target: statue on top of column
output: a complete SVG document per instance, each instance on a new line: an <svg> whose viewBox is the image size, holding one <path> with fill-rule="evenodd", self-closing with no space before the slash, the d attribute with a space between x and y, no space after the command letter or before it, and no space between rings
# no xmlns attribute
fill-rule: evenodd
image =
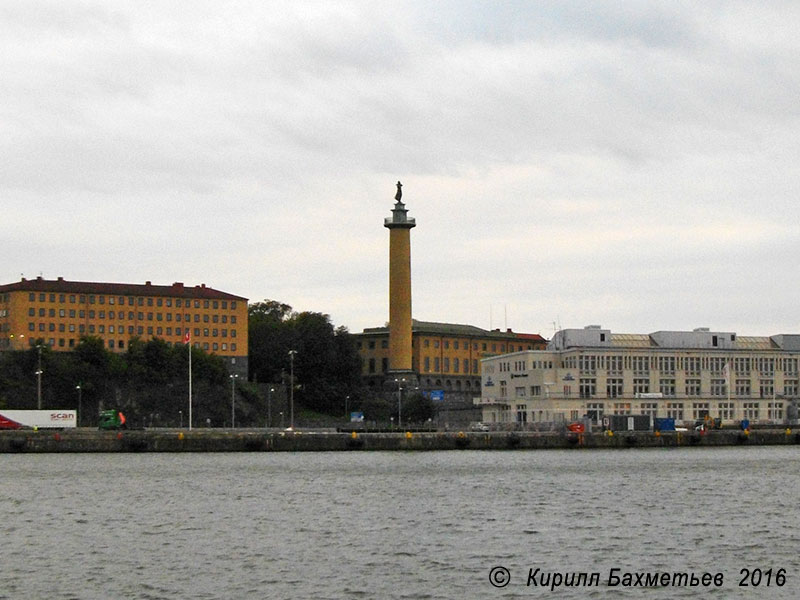
<svg viewBox="0 0 800 600"><path fill-rule="evenodd" d="M400 181L398 181L396 185L397 187L397 191L395 196L395 200L400 203L402 196L402 185Z"/></svg>

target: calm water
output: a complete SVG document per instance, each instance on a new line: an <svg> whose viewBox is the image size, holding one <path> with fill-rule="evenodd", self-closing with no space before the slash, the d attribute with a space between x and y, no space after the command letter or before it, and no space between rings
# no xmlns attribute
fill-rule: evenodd
<svg viewBox="0 0 800 600"><path fill-rule="evenodd" d="M800 592L798 521L800 447L591 451L215 454L1 455L0 515L2 523L0 598L457 598L688 598L703 594L695 588L562 588L554 592L525 586L529 567L548 572L601 572L604 584L609 570L723 572L724 586L709 593L716 598L796 598ZM741 568L785 569L787 582L783 587L738 588ZM502 565L512 574L508 587L498 589L489 584L489 569Z"/></svg>

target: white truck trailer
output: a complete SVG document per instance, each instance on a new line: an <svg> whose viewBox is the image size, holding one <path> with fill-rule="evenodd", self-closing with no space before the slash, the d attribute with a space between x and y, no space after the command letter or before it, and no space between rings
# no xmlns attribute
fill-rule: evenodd
<svg viewBox="0 0 800 600"><path fill-rule="evenodd" d="M10 410L0 409L0 429L30 429L34 428L49 429L54 429L75 428L77 425L77 411L73 410Z"/></svg>

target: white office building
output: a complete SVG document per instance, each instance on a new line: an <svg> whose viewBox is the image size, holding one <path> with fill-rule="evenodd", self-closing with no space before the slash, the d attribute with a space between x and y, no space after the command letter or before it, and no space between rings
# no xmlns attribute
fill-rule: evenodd
<svg viewBox="0 0 800 600"><path fill-rule="evenodd" d="M672 417L679 423L687 424L708 416L729 424L746 418L752 423L784 423L797 417L800 346L800 335L777 335L766 337L739 336L732 332L715 332L703 327L692 331L661 331L649 334L617 334L595 325L581 329L568 329L557 332L544 351L524 351L482 359L482 396L474 401L481 406L485 423L512 424L534 429L538 423L572 421L587 418L598 424L608 414L646 414L656 417Z"/></svg>

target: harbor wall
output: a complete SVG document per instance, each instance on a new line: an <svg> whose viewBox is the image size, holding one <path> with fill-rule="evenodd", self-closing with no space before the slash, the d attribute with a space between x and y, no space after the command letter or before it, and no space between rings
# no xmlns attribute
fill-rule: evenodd
<svg viewBox="0 0 800 600"><path fill-rule="evenodd" d="M374 433L301 430L295 431L214 429L188 430L169 429L112 431L75 429L62 431L44 430L0 431L0 453L115 452L227 452L374 451L487 450L502 450L631 448L800 445L800 432L787 429L740 431L736 430L674 432L560 433L504 432L408 432Z"/></svg>

